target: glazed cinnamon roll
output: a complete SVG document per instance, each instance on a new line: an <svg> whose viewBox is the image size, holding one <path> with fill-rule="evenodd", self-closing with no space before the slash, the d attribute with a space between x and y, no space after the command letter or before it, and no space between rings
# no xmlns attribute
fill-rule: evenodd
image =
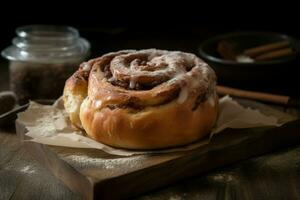
<svg viewBox="0 0 300 200"><path fill-rule="evenodd" d="M132 149L157 149L184 145L195 141L209 134L216 120L218 111L218 100L215 89L216 79L214 71L204 62L193 54L176 51L168 51L152 49L146 50L126 50L108 54L81 64L79 68L66 82L63 96L65 108L69 115L72 123L77 127L85 130L88 136L100 142L111 146Z"/></svg>

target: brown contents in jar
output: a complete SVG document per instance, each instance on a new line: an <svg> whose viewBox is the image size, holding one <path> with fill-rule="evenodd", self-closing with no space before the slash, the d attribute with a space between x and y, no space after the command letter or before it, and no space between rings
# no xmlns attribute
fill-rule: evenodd
<svg viewBox="0 0 300 200"><path fill-rule="evenodd" d="M78 68L79 62L60 63L46 64L42 63L22 62L11 62L10 67L10 88L17 94L19 102L22 103L26 102L30 99L55 99L62 95L63 90L66 79Z"/></svg>

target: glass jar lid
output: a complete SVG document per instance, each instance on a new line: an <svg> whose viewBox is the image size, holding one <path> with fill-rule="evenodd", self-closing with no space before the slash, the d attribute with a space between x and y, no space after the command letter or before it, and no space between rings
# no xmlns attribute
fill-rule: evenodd
<svg viewBox="0 0 300 200"><path fill-rule="evenodd" d="M16 29L17 37L13 38L12 45L8 47L2 51L2 56L10 60L19 61L46 62L63 62L69 60L85 57L88 55L90 49L90 45L88 41L80 36L78 31L74 28L66 26L37 25L36 25L31 25L27 26L24 26Z"/></svg>

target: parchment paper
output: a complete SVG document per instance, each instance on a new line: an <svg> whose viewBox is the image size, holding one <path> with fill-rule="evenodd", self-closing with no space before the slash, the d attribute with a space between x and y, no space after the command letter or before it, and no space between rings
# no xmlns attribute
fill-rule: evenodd
<svg viewBox="0 0 300 200"><path fill-rule="evenodd" d="M18 122L24 125L28 131L26 135L30 137L30 141L50 145L78 148L88 148L99 149L107 153L114 155L129 156L138 154L159 153L165 153L170 152L191 150L209 143L210 139L216 134L227 128L249 128L267 126L280 126L285 122L292 120L292 118L288 118L284 121L280 120L274 116L268 116L262 113L258 110L243 107L229 96L225 96L219 100L220 112L216 125L212 131L209 138L203 139L195 143L181 147L161 150L149 151L134 151L115 148L105 145L87 137L80 131L72 127L67 115L63 107L62 100L60 99L53 105L42 105L35 102L30 102L29 108L25 111L18 114ZM281 114L285 115L287 114L283 113Z"/></svg>

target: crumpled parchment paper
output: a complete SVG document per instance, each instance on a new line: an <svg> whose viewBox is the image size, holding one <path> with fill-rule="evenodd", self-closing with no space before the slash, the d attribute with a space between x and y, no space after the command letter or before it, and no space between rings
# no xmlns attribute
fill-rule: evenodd
<svg viewBox="0 0 300 200"><path fill-rule="evenodd" d="M60 99L53 105L42 105L35 102L31 102L29 108L25 111L18 114L18 122L24 125L28 131L26 135L30 137L30 141L50 145L78 148L88 148L99 149L109 154L125 156L129 156L137 154L158 153L162 153L180 151L191 150L199 147L203 145L208 144L213 135L218 133L227 128L249 128L267 126L279 126L283 124L274 116L268 116L262 113L258 110L244 107L230 97L226 96L219 100L220 111L218 119L215 127L212 131L209 138L203 139L192 144L180 147L168 149L151 151L135 151L115 148L105 145L87 137L80 131L72 127L67 115L63 107L62 100Z"/></svg>

